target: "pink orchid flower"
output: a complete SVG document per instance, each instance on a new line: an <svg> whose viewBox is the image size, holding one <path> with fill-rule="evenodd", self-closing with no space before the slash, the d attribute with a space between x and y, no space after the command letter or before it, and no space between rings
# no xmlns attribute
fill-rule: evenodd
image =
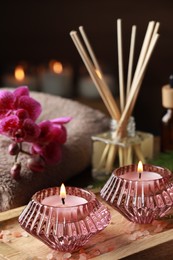
<svg viewBox="0 0 173 260"><path fill-rule="evenodd" d="M15 155L15 162L14 167L11 168L11 176L16 179L18 178L20 173L21 167L21 163L17 161L18 155L21 151L31 156L27 163L28 167L33 171L40 171L44 170L46 164L56 163L61 160L62 152L62 145L66 142L67 136L67 132L64 124L70 122L71 118L69 117L56 118L51 120L46 120L37 124L35 121L39 116L41 112L41 106L39 102L29 96L29 92L28 87L24 86L19 87L13 91L4 90L0 91L0 134L6 135L13 141L9 147L9 154ZM32 143L31 144L30 152L23 150L22 146L22 142Z"/></svg>
<svg viewBox="0 0 173 260"><path fill-rule="evenodd" d="M29 91L27 87L20 87L12 92L5 90L0 91L0 134L3 134L11 138L16 142L20 142L24 141L31 142L36 138L37 138L40 132L39 128L36 124L35 121L41 113L41 105L35 100L29 96Z"/></svg>

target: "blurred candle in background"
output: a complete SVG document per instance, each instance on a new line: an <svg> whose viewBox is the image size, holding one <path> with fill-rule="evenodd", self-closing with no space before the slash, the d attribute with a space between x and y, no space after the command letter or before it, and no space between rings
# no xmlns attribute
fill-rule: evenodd
<svg viewBox="0 0 173 260"><path fill-rule="evenodd" d="M64 97L70 97L72 96L73 88L73 75L72 68L69 66L63 66L61 62L55 60L51 60L49 63L49 68L45 70L43 70L40 74L40 88L42 92L50 93L51 94L58 95Z"/></svg>
<svg viewBox="0 0 173 260"><path fill-rule="evenodd" d="M96 99L100 98L100 95L93 81L86 71L85 72L84 68L81 68L81 73L80 73L77 85L77 92L79 97L90 99ZM118 88L116 84L116 80L114 76L109 71L105 70L105 71L103 74L105 80L112 94L116 95L117 93ZM101 76L99 71L95 70L99 77L100 76Z"/></svg>
<svg viewBox="0 0 173 260"><path fill-rule="evenodd" d="M7 74L3 76L2 81L3 87L6 87L15 88L19 86L25 85L29 87L30 90L34 90L37 91L38 89L38 85L36 77L33 75L26 74L26 73L23 66L21 65L17 65L19 66L16 66L13 72L13 74Z"/></svg>

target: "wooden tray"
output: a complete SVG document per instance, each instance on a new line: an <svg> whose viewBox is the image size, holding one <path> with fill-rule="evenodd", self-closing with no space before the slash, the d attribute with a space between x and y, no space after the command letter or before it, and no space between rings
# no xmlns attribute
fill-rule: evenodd
<svg viewBox="0 0 173 260"><path fill-rule="evenodd" d="M95 236L84 246L80 252L73 253L68 259L79 259L82 255L88 259L110 260L114 260L123 258L164 243L173 240L173 219L166 218L161 221L155 221L149 225L140 225L130 222L109 206L112 218L110 223L107 228ZM40 241L30 235L26 236L27 233L20 227L17 219L24 207L14 209L0 213L0 231L6 232L6 237L0 239L0 260L32 260L63 259L65 253L58 253L52 250ZM16 237L17 230L22 236L20 237ZM56 254L56 258L51 258L52 254ZM166 249L165 254L166 256Z"/></svg>

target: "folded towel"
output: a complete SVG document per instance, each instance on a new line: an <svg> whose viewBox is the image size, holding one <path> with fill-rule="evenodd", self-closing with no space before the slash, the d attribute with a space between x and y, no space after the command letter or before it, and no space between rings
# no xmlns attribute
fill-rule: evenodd
<svg viewBox="0 0 173 260"><path fill-rule="evenodd" d="M16 207L26 204L34 193L39 190L47 187L60 185L62 183L85 170L91 164L92 150L92 145L91 136L97 133L107 130L109 119L101 112L93 109L74 101L57 96L42 93L32 92L29 94L41 103L42 107L42 112L39 121L56 118L57 117L72 117L72 120L66 125L67 133L67 141L63 146L61 162L56 164L47 166L44 172L33 172L26 167L26 163L28 156L22 153L19 158L22 163L21 178L20 180L16 180L11 177L10 170L14 161L14 157L8 154L8 145L10 144L10 140L4 136L0 136L0 211L4 211Z"/></svg>

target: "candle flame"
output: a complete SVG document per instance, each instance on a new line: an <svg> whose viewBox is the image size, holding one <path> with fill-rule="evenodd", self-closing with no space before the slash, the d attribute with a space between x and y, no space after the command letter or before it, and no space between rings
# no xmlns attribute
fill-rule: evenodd
<svg viewBox="0 0 173 260"><path fill-rule="evenodd" d="M95 71L97 75L101 80L102 78L102 77L101 73L97 68Z"/></svg>
<svg viewBox="0 0 173 260"><path fill-rule="evenodd" d="M143 172L143 165L141 161L139 161L137 169L138 174L139 173Z"/></svg>
<svg viewBox="0 0 173 260"><path fill-rule="evenodd" d="M52 71L57 74L58 74L62 73L63 69L62 63L55 60L51 60L53 61L50 61L49 66Z"/></svg>
<svg viewBox="0 0 173 260"><path fill-rule="evenodd" d="M60 189L60 197L64 199L66 198L66 189L64 184L62 182Z"/></svg>
<svg viewBox="0 0 173 260"><path fill-rule="evenodd" d="M21 81L25 78L25 74L24 70L22 66L17 66L15 69L14 74L15 78L19 81Z"/></svg>

